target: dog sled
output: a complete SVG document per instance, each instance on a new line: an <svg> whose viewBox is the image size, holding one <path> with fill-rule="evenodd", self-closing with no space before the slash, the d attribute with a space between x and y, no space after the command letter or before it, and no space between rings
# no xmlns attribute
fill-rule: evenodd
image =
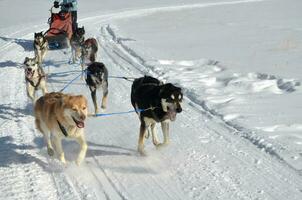
<svg viewBox="0 0 302 200"><path fill-rule="evenodd" d="M72 30L72 20L71 13L69 12L63 12L61 11L57 13L54 12L54 7L50 8L51 16L48 20L49 25L49 29L45 32L45 36L49 44L49 49L53 50L58 49L63 49L68 47L69 45L69 40L70 40L73 33Z"/></svg>

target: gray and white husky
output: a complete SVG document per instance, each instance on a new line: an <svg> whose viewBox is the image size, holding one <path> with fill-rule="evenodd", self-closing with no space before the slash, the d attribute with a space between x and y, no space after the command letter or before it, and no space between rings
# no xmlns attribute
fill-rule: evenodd
<svg viewBox="0 0 302 200"><path fill-rule="evenodd" d="M34 33L34 45L33 43L34 48L35 56L37 59L39 65L41 65L44 58L48 50L48 42L45 37L43 33L44 32L37 32L39 33Z"/></svg>
<svg viewBox="0 0 302 200"><path fill-rule="evenodd" d="M27 94L30 99L35 103L36 100L35 93L37 90L41 89L44 96L47 93L46 80L45 74L43 70L38 63L38 62L37 58L30 58L26 57L24 61L24 65L25 75L26 84Z"/></svg>

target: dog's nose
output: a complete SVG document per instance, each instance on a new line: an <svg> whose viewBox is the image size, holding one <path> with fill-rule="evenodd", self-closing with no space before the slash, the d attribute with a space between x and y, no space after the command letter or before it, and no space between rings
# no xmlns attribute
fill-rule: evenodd
<svg viewBox="0 0 302 200"><path fill-rule="evenodd" d="M86 118L86 116L85 115L81 115L80 118L83 122Z"/></svg>
<svg viewBox="0 0 302 200"><path fill-rule="evenodd" d="M176 112L178 113L182 112L182 108L179 106L178 108L177 106Z"/></svg>
<svg viewBox="0 0 302 200"><path fill-rule="evenodd" d="M31 71L32 71L32 68L29 68L26 70Z"/></svg>

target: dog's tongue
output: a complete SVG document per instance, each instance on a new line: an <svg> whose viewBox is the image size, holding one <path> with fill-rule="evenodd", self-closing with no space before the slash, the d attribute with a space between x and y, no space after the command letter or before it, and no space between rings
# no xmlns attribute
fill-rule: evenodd
<svg viewBox="0 0 302 200"><path fill-rule="evenodd" d="M32 72L27 70L26 75L29 79L30 78L34 75L33 74Z"/></svg>
<svg viewBox="0 0 302 200"><path fill-rule="evenodd" d="M79 121L77 120L73 117L72 116L73 120L78 128L84 128L85 125L83 121Z"/></svg>
<svg viewBox="0 0 302 200"><path fill-rule="evenodd" d="M76 124L78 128L84 128L85 125L84 122L80 122L78 120Z"/></svg>

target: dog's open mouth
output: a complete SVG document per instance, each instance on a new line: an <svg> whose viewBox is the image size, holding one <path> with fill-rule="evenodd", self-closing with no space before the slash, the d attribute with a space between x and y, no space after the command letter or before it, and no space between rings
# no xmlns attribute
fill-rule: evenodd
<svg viewBox="0 0 302 200"><path fill-rule="evenodd" d="M25 73L27 78L31 79L33 77L35 70L31 70L27 69Z"/></svg>
<svg viewBox="0 0 302 200"><path fill-rule="evenodd" d="M78 128L84 128L85 125L83 121L80 121L76 120L73 116L72 118Z"/></svg>

